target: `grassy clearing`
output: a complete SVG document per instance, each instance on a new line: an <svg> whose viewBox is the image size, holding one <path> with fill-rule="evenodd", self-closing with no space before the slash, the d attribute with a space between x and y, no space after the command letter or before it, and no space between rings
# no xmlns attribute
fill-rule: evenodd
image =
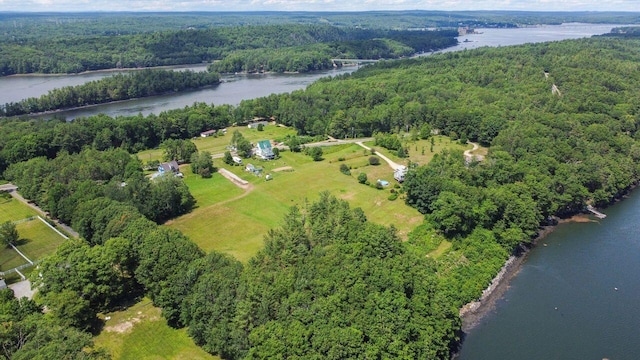
<svg viewBox="0 0 640 360"><path fill-rule="evenodd" d="M182 231L206 251L215 250L229 253L242 261L246 261L262 247L264 235L269 229L279 226L290 206L297 205L302 207L307 203L315 201L321 192L327 190L338 197L349 201L352 207L361 207L372 222L396 226L402 238L416 225L422 221L422 216L416 210L405 205L401 199L394 201L388 200L390 189L380 190L358 183L356 170L349 176L340 173L339 168L342 163L374 173L379 172L381 177L393 182L392 171L387 165L372 166L368 165L368 153L354 143L324 148L324 160L320 162L313 162L310 157L301 153L283 152L280 159L267 162L256 160L245 161L264 168L264 174L272 174L273 181L265 181L264 177L257 177L244 171L244 167L230 167L220 161L216 161L216 166L224 167L252 184L252 189L247 190L247 194L228 199L221 204L203 200L200 207L192 212L168 223L168 225ZM228 188L207 187L208 191L204 191L196 196L197 200L229 196L220 193L228 192ZM275 172L272 170L289 166L292 170ZM187 174L187 182L192 181Z"/></svg>
<svg viewBox="0 0 640 360"><path fill-rule="evenodd" d="M27 263L27 261L23 258L15 251L9 247L3 247L0 253L0 270L5 271Z"/></svg>
<svg viewBox="0 0 640 360"><path fill-rule="evenodd" d="M8 221L15 221L31 217L37 215L36 211L19 201L15 199L9 194L5 192L0 192L0 223Z"/></svg>
<svg viewBox="0 0 640 360"><path fill-rule="evenodd" d="M109 352L114 360L141 359L206 359L215 360L220 359L209 354L194 344L193 340L188 336L185 329L176 330L168 326L165 319L161 317L161 312L159 308L154 307L149 299L145 299L123 311L106 314L102 318L111 317L105 321L105 325L101 333L93 339L96 348L104 348Z"/></svg>
<svg viewBox="0 0 640 360"><path fill-rule="evenodd" d="M21 223L16 226L20 236L17 248L33 261L39 260L55 252L58 246L66 240L46 225L41 220L37 219L32 221Z"/></svg>
<svg viewBox="0 0 640 360"><path fill-rule="evenodd" d="M19 234L19 238L17 248L31 260L36 261L41 259L55 252L58 246L66 240L39 220L34 220L21 223L16 225ZM0 270L8 270L27 263L27 261L19 255L16 251L9 247L0 250Z"/></svg>
<svg viewBox="0 0 640 360"><path fill-rule="evenodd" d="M446 241L442 241L438 247L427 255L428 256L433 258L437 258L444 254L445 252L451 248L452 244L450 241L444 240Z"/></svg>
<svg viewBox="0 0 640 360"><path fill-rule="evenodd" d="M213 154L219 154L224 153L231 140L232 135L235 130L240 131L247 140L254 143L260 140L270 139L274 140L283 138L287 135L296 135L295 129L271 125L267 125L262 132L255 129L250 129L246 126L232 127L227 128L227 134L216 137L213 136L204 138L198 136L192 140L199 151L207 151ZM151 149L142 151L137 154L138 158L144 163L155 160L162 161L163 149Z"/></svg>
<svg viewBox="0 0 640 360"><path fill-rule="evenodd" d="M373 148L397 163L407 165L408 160L419 165L424 165L431 161L434 155L445 149L455 149L463 151L472 148L473 146L469 144L462 145L457 141L452 140L448 137L440 135L433 136L434 141L433 150L431 152L431 140L419 140L414 142L410 142L407 146L408 150L408 158L403 159L396 156L396 151L390 151L384 148L376 146L374 141L365 143L365 145ZM487 148L480 148L474 153L479 154L482 149L486 152Z"/></svg>

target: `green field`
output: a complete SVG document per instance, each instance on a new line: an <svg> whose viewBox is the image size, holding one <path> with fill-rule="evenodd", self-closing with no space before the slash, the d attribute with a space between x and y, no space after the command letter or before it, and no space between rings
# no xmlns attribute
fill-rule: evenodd
<svg viewBox="0 0 640 360"><path fill-rule="evenodd" d="M8 221L15 221L31 217L37 215L36 211L26 205L15 199L9 194L5 192L0 192L0 223Z"/></svg>
<svg viewBox="0 0 640 360"><path fill-rule="evenodd" d="M230 143L232 135L235 130L239 130L248 141L254 143L260 140L272 139L270 140L283 139L286 135L295 135L296 131L294 129L272 125L267 125L262 132L255 129L249 129L245 126L237 127L229 127L226 134L215 137L211 136L206 138L198 137L194 138L193 141L199 151L207 151L213 154L221 154L227 151L227 147ZM163 149L151 149L137 153L138 158L144 163L155 160L162 161Z"/></svg>
<svg viewBox="0 0 640 360"><path fill-rule="evenodd" d="M402 159L396 156L396 151L390 151L384 148L375 146L375 142L373 141L364 143L369 146L397 163L406 165L408 160L419 165L424 165L431 161L434 155L445 149L455 149L464 150L471 149L473 145L467 144L463 145L458 142L451 139L451 138L440 135L433 136L434 140L433 151L431 151L431 141L430 139L411 142L407 145L408 151L408 158ZM474 154L482 154L486 155L486 148L480 148Z"/></svg>
<svg viewBox="0 0 640 360"><path fill-rule="evenodd" d="M264 174L272 174L273 181L265 181L264 177L257 177L244 171L244 167L231 167L216 159L215 165L226 168L251 183L250 189L245 190L237 187L217 174L211 179L204 179L192 174L184 166L185 180L198 201L198 207L190 213L167 223L167 225L182 231L206 251L216 250L228 253L245 262L263 246L263 239L268 230L280 225L283 217L291 206L296 205L301 207L316 200L321 192L326 190L338 197L349 201L352 207L361 207L370 221L386 225L394 225L402 238L414 227L422 221L422 215L414 209L405 205L402 199L389 201L390 188L379 190L371 186L359 184L356 179L359 172L366 172L374 182L379 178L394 184L392 169L385 163L377 166L368 165L369 152L355 144L346 144L324 148L324 161L313 162L310 157L302 153L282 152L282 158L272 161L250 160L244 161L264 169ZM344 175L339 170L342 162L354 168L351 176Z"/></svg>
<svg viewBox="0 0 640 360"><path fill-rule="evenodd" d="M161 317L161 312L159 308L154 307L149 299L146 298L125 310L106 314L102 318L109 317L100 334L94 337L94 344L96 348L104 348L109 352L114 360L139 359L170 359L197 360L202 359L219 360L219 357L215 357L207 353L195 344L184 329L177 330L168 326L165 319Z"/></svg>
<svg viewBox="0 0 640 360"><path fill-rule="evenodd" d="M24 222L15 225L18 231L19 237L17 248L25 254L30 260L35 261L39 260L48 255L53 253L56 249L64 240L62 237L38 219ZM5 193L0 198L0 222L11 221L16 221L32 217L38 214L33 209ZM27 263L18 253L9 247L0 249L0 270L5 271Z"/></svg>
<svg viewBox="0 0 640 360"><path fill-rule="evenodd" d="M39 260L46 256L54 253L59 245L63 243L65 239L46 225L41 220L37 219L32 221L21 223L16 226L20 236L19 243L17 248L33 261Z"/></svg>

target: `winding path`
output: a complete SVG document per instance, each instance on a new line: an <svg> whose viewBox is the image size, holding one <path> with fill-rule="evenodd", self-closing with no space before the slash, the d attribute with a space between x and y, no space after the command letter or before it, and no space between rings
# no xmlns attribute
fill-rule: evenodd
<svg viewBox="0 0 640 360"><path fill-rule="evenodd" d="M475 154L471 154L474 152L479 149L480 146L476 143L470 142L467 143L473 145L472 149L465 150L464 153L465 159L469 162L475 160L480 161L484 160L484 156L483 155Z"/></svg>
<svg viewBox="0 0 640 360"><path fill-rule="evenodd" d="M400 168L406 167L403 165L401 165L395 162L384 155L377 151L373 153L378 156L388 163L389 165L394 171ZM372 149L371 148L363 144L362 140L354 142L358 145L370 151Z"/></svg>

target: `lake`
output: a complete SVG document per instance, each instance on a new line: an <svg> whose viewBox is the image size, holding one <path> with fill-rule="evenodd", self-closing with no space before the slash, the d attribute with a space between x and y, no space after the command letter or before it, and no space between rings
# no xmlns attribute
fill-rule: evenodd
<svg viewBox="0 0 640 360"><path fill-rule="evenodd" d="M530 360L547 359L639 359L640 341L637 331L640 320L640 275L640 192L636 191L628 198L605 210L608 218L588 223L571 223L561 224L530 253L517 276L510 282L508 290L482 322L468 333L457 360L508 359Z"/></svg>
<svg viewBox="0 0 640 360"><path fill-rule="evenodd" d="M273 93L286 93L305 88L314 81L322 77L338 75L354 71L358 67L344 67L340 69L301 74L245 74L222 76L223 83L215 87L177 94L137 99L111 104L98 105L87 108L61 112L60 114L70 120L78 117L89 116L104 113L110 116L147 115L151 113L157 114L162 111L189 106L196 102L237 105L243 100L266 96ZM617 25L585 24L570 23L561 25L532 27L516 29L476 29L480 33L459 37L459 45L440 51L446 52L463 50L486 46L504 46L535 42L551 41L587 37L608 32ZM38 97L55 88L78 85L105 77L122 71L105 71L73 75L41 75L13 76L0 78L0 103L15 102L31 97ZM178 69L188 69L196 71L206 71L206 65L174 67Z"/></svg>

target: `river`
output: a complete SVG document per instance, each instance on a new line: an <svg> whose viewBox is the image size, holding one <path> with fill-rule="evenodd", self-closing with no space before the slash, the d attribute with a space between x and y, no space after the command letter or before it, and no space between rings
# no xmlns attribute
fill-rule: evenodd
<svg viewBox="0 0 640 360"><path fill-rule="evenodd" d="M637 330L640 320L640 275L640 191L635 191L630 197L605 210L608 218L588 223L566 223L560 225L531 251L517 276L512 281L504 296L496 302L495 307L480 323L468 333L457 360L510 359L638 359L640 355L640 339Z"/></svg>
<svg viewBox="0 0 640 360"><path fill-rule="evenodd" d="M223 83L215 87L182 93L138 99L61 112L59 114L70 120L76 118L104 113L110 116L146 115L191 105L195 102L238 105L242 100L265 96L274 93L284 93L302 89L321 77L333 76L354 71L357 67L344 67L340 69L301 74L257 74L251 75L243 74L222 76ZM516 29L477 29L479 33L458 37L459 45L440 51L446 52L463 50L486 46L503 46L527 43L588 37L609 32L615 25L569 23L561 25L532 27ZM16 102L29 97L38 97L55 88L78 85L112 75L121 71L103 71L72 75L37 75L0 77L0 103ZM174 67L174 68L201 71L206 70L206 65Z"/></svg>

